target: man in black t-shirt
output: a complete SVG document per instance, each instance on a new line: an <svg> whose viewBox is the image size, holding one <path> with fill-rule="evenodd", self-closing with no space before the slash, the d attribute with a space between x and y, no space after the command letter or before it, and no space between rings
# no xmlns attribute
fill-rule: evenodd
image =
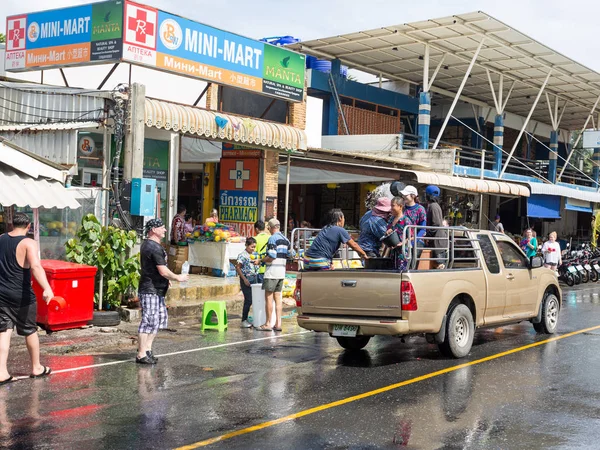
<svg viewBox="0 0 600 450"><path fill-rule="evenodd" d="M147 239L143 242L140 250L141 270L141 277L138 291L142 313L142 318L139 328L138 351L136 362L140 364L155 364L157 360L152 351L152 343L159 329L167 327L168 317L165 301L165 297L171 281L187 282L189 275L176 275L167 268L167 255L160 243L166 235L166 229L161 219L152 219L146 223L145 227Z"/></svg>

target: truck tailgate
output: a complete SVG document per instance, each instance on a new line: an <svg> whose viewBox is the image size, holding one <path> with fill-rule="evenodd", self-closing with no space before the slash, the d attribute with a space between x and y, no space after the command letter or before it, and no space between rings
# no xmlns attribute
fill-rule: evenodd
<svg viewBox="0 0 600 450"><path fill-rule="evenodd" d="M400 291L402 278L400 273L394 272L355 270L335 270L331 271L307 272L301 273L302 287L302 314L348 315L382 317L401 317Z"/></svg>

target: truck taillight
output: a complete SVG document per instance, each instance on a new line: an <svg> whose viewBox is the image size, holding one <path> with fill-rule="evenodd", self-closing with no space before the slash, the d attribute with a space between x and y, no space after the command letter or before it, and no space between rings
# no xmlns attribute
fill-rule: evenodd
<svg viewBox="0 0 600 450"><path fill-rule="evenodd" d="M296 287L294 293L294 299L295 297L297 307L302 307L301 285L301 280L297 279L296 283Z"/></svg>
<svg viewBox="0 0 600 450"><path fill-rule="evenodd" d="M417 311L417 301L414 289L410 281L401 281L401 309L405 311Z"/></svg>

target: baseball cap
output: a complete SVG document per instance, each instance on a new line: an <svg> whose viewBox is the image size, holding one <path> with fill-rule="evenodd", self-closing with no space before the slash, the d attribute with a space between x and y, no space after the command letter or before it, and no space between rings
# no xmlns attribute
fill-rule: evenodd
<svg viewBox="0 0 600 450"><path fill-rule="evenodd" d="M400 193L403 195L413 195L418 196L418 193L417 188L411 185L407 185Z"/></svg>
<svg viewBox="0 0 600 450"><path fill-rule="evenodd" d="M432 185L428 185L425 191L426 195L433 197L439 197L440 195L440 190L438 186Z"/></svg>
<svg viewBox="0 0 600 450"><path fill-rule="evenodd" d="M164 222L159 218L155 218L157 219L152 219L148 221L145 225L145 233L148 234L148 232L155 228L159 228L164 226Z"/></svg>
<svg viewBox="0 0 600 450"><path fill-rule="evenodd" d="M273 218L268 221L267 227L270 229L278 227L280 227L280 223L278 219L274 218Z"/></svg>

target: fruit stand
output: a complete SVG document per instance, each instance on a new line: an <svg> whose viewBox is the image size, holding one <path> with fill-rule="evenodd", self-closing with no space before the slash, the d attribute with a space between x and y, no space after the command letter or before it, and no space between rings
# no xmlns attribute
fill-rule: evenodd
<svg viewBox="0 0 600 450"><path fill-rule="evenodd" d="M216 224L210 222L205 225L197 226L192 233L188 233L186 236L189 248L188 261L191 266L205 267L219 270L226 275L229 271L230 260L236 260L239 253L245 250L245 238L240 236L233 228L225 224Z"/></svg>

